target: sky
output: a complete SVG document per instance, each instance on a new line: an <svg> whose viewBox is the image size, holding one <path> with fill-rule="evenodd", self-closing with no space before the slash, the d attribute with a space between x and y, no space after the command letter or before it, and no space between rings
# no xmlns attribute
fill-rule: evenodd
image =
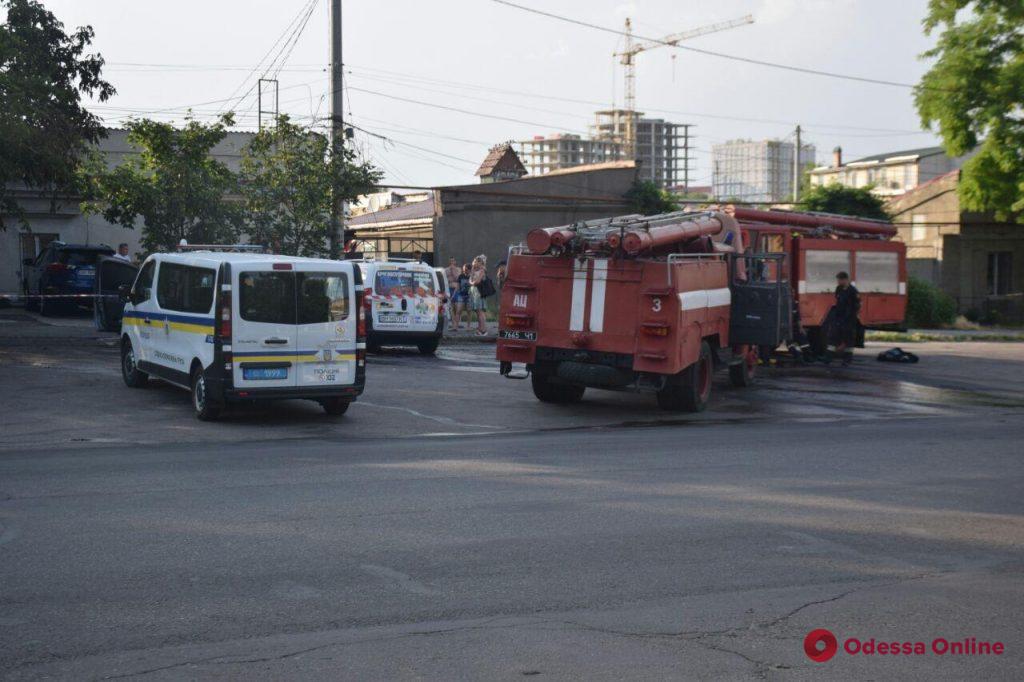
<svg viewBox="0 0 1024 682"><path fill-rule="evenodd" d="M561 132L585 133L595 111L623 101L622 67L612 58L623 37L541 16L485 0L343 0L343 48L346 71L345 120L356 126L354 143L362 156L384 169L386 183L431 186L475 182L474 172L492 144ZM112 100L87 105L113 127L132 116L181 121L190 107L199 120L211 120L225 109L237 112L237 129L257 128L256 81L262 73L278 79L280 110L302 123L324 126L328 114L329 0L175 0L42 0L68 29L88 23L96 32L93 48L106 59L105 76L119 91ZM910 88L858 82L771 68L662 46L637 55L637 108L652 117L695 125L693 185L711 184L710 146L731 139L791 139L796 124L802 125L804 142L816 144L818 161L827 164L835 146L842 145L845 159L935 144L937 137L921 130ZM684 45L747 58L907 84L916 83L929 64L918 56L935 42L921 28L926 0L518 0L520 4L619 30L629 16L638 35L654 38L751 14L755 23L688 40Z"/></svg>

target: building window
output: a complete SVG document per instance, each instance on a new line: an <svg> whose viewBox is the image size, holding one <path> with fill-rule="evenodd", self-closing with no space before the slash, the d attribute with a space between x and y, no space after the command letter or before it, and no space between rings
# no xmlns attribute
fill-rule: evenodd
<svg viewBox="0 0 1024 682"><path fill-rule="evenodd" d="M59 239L59 235L54 233L20 233L20 238L21 256L22 260L31 258L35 259L51 242Z"/></svg>
<svg viewBox="0 0 1024 682"><path fill-rule="evenodd" d="M987 290L989 295L1005 295L1011 293L1012 281L1012 252L992 252L988 253L987 276Z"/></svg>
<svg viewBox="0 0 1024 682"><path fill-rule="evenodd" d="M911 241L914 242L924 241L927 237L926 216L921 214L914 214L912 217Z"/></svg>

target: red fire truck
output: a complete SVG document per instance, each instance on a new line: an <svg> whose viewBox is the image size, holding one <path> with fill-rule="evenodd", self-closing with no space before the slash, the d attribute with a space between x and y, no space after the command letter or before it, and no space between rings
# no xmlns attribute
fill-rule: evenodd
<svg viewBox="0 0 1024 682"><path fill-rule="evenodd" d="M720 210L672 213L655 216L628 215L530 231L526 244L510 249L507 278L501 296L497 355L503 376L529 379L539 400L560 403L580 401L587 387L654 393L661 408L679 411L703 411L709 399L714 368L727 365L732 384L744 387L752 380L759 354L799 337L803 328L818 338L832 298L836 271L848 270L862 292L862 322L867 326L900 325L905 307L905 248L889 239L895 231L890 224L820 214L728 208ZM525 373L513 371L517 364L525 365Z"/></svg>
<svg viewBox="0 0 1024 682"><path fill-rule="evenodd" d="M749 249L757 253L781 253L786 255L786 278L791 282L793 299L796 303L791 339L799 335L799 325L805 331L811 346L820 351L825 344L822 326L834 300L835 274L840 271L848 272L861 295L860 329L903 329L906 309L906 249L903 243L890 240L896 235L896 228L889 222L818 213L802 213L779 210L762 210L727 206L724 210L739 221Z"/></svg>

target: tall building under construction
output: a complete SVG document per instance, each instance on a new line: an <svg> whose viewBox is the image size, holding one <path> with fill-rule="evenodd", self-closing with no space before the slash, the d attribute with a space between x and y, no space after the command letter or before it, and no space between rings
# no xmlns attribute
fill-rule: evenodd
<svg viewBox="0 0 1024 682"><path fill-rule="evenodd" d="M793 196L794 160L795 143L778 140L733 140L712 146L712 194L716 199L758 202L777 202L790 200ZM814 168L816 150L813 144L802 144L800 152L800 176L805 168Z"/></svg>
<svg viewBox="0 0 1024 682"><path fill-rule="evenodd" d="M574 134L555 134L518 142L519 156L531 175L542 175L554 170L608 161L628 159L630 154L624 143L629 115L634 116L636 135L636 160L640 161L639 174L640 180L650 180L664 189L687 185L690 179L689 144L689 125L672 123L661 119L644 118L642 113L618 109L596 112L595 122L590 126L590 135L586 137Z"/></svg>

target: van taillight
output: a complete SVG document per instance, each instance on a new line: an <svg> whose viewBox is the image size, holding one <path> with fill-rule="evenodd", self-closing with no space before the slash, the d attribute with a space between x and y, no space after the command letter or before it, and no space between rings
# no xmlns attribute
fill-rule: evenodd
<svg viewBox="0 0 1024 682"><path fill-rule="evenodd" d="M364 292L356 292L357 328L356 330L357 341L363 341L366 336L366 314L364 306L364 302L368 301L368 297L365 296Z"/></svg>
<svg viewBox="0 0 1024 682"><path fill-rule="evenodd" d="M365 367L365 353L366 353L365 349L356 349L356 357L357 367Z"/></svg>
<svg viewBox="0 0 1024 682"><path fill-rule="evenodd" d="M232 332L231 325L232 314L231 301L231 291L221 291L219 301L218 335L223 341L230 342Z"/></svg>

